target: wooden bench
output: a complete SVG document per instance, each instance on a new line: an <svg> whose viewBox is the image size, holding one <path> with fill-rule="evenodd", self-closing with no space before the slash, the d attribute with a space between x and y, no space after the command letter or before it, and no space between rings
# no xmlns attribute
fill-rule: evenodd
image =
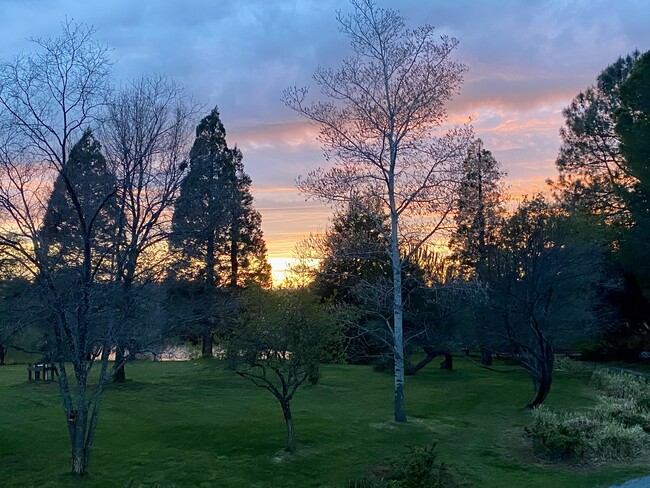
<svg viewBox="0 0 650 488"><path fill-rule="evenodd" d="M58 376L58 371L54 363L36 363L34 364L29 364L27 368L29 381L53 381L55 376Z"/></svg>

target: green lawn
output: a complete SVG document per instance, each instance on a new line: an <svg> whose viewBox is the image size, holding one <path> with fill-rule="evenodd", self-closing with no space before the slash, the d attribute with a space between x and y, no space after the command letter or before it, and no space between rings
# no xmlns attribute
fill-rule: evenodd
<svg viewBox="0 0 650 488"><path fill-rule="evenodd" d="M402 425L392 423L392 377L361 366L325 366L320 384L299 390L293 404L299 451L293 457L284 453L285 432L280 407L268 393L223 369L217 362L141 363L128 365L129 382L107 391L87 477L77 481L68 475L69 452L65 421L59 401L57 384L26 383L25 365L0 367L0 486L13 487L243 487L342 487L348 478L359 474L391 454L407 451L404 446L424 444L437 439L441 458L456 468L474 487L554 487L597 487L650 473L647 459L628 464L612 464L588 468L546 464L535 459L522 434L531 413L523 408L533 391L529 381L522 373L491 373L461 359L455 362L456 371L448 372L430 367L407 379L406 398L409 423ZM595 394L584 379L559 372L547 405L557 408L583 408L591 405Z"/></svg>

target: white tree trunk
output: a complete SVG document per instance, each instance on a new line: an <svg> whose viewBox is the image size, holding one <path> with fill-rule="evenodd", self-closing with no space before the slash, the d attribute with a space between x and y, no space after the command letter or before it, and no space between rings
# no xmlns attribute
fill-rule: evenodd
<svg viewBox="0 0 650 488"><path fill-rule="evenodd" d="M398 233L398 218L396 212L392 210L391 215L391 240L390 244L391 252L391 259L393 278L393 346L394 368L394 418L396 422L405 422L406 418L404 400L404 355L403 332L403 313L401 279L401 259L399 250Z"/></svg>

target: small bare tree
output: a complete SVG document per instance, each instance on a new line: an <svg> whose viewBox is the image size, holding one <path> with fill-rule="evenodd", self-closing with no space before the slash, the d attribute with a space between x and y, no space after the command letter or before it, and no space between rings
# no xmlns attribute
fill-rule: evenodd
<svg viewBox="0 0 650 488"><path fill-rule="evenodd" d="M486 319L482 326L484 339L491 342L491 349L512 354L531 378L535 389L535 396L527 406L533 408L541 404L550 392L553 378L555 348L575 348L577 342L603 331L609 321L608 309L599 299L598 292L603 280L604 246L588 235L586 221L581 222L579 217L567 215L538 195L523 202L516 211L503 225L500 244L487 255L485 266L487 305Z"/></svg>
<svg viewBox="0 0 650 488"><path fill-rule="evenodd" d="M437 40L432 26L426 25L416 29L406 29L404 18L394 10L378 8L372 0L350 0L355 11L348 15L339 12L337 16L341 31L349 37L354 54L343 61L338 69L317 68L314 79L327 101L306 103L307 88L292 87L284 92L284 101L288 106L320 127L320 139L327 157L335 160L332 169L319 169L298 180L298 187L309 196L333 203L348 202L360 193L384 210L388 217L388 230L383 237L392 268L392 343L394 362L395 421L405 421L403 311L401 273L411 254L403 252L400 244L404 242L416 243L409 252L414 252L444 227L452 209L460 166L471 132L468 127L453 128L437 138L433 132L447 120L444 105L459 88L466 67L450 58L459 41L444 36Z"/></svg>

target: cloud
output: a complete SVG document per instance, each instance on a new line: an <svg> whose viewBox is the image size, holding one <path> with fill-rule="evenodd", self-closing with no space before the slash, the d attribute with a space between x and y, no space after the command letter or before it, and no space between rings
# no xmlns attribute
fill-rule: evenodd
<svg viewBox="0 0 650 488"><path fill-rule="evenodd" d="M57 35L66 16L96 26L96 38L112 47L116 82L153 72L169 74L186 85L191 93L209 109L218 104L230 145L238 144L244 155L244 164L255 185L256 204L262 208L266 235L273 253L288 252L293 238L326 222L328 210L312 208L292 189L294 178L324 164L316 129L298 118L281 101L282 90L291 85L313 85L311 77L317 66L334 67L350 52L347 40L337 30L335 10L350 11L348 0L177 0L3 0L0 4L0 17L4 20L0 38L0 58L7 59L30 47L26 37ZM593 83L599 72L618 57L635 49L650 49L650 11L645 0L612 1L608 0L453 0L377 0L380 5L400 9L411 27L427 22L436 26L440 34L449 34L461 40L455 57L470 67L462 91L448 107L451 121L460 121L475 113L474 129L508 171L513 191L521 192L554 174L554 161L559 145L558 131L562 123L561 111L579 91Z"/></svg>

